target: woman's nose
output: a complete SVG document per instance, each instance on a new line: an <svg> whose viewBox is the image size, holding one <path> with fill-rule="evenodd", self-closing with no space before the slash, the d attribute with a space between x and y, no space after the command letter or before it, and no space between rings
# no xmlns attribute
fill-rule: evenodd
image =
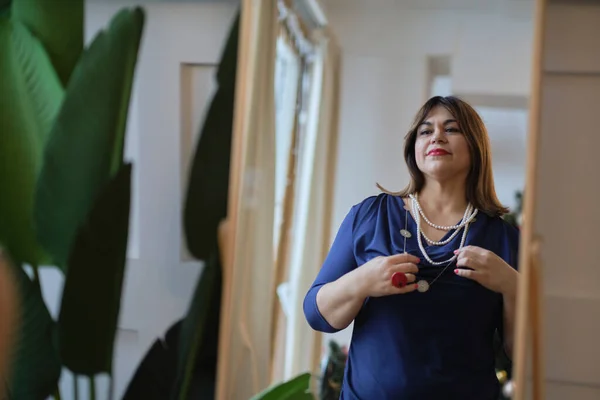
<svg viewBox="0 0 600 400"><path fill-rule="evenodd" d="M444 133L443 129L437 128L435 128L433 134L431 135L431 139L432 143L445 142L446 139Z"/></svg>

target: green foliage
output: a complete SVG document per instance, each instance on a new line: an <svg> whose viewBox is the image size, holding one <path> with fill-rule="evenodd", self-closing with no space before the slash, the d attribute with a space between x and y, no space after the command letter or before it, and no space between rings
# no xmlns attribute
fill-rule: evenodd
<svg viewBox="0 0 600 400"><path fill-rule="evenodd" d="M518 190L515 194L515 198L517 202L517 206L510 212L503 217L505 221L518 228L520 224L520 220L522 212L522 208L523 192Z"/></svg>
<svg viewBox="0 0 600 400"><path fill-rule="evenodd" d="M345 367L347 360L347 353L341 348L339 344L332 340L329 343L329 353L327 358L327 362L324 369L320 384L320 390L319 394L320 400L335 400L339 399L343 380Z"/></svg>
<svg viewBox="0 0 600 400"><path fill-rule="evenodd" d="M45 399L55 390L61 371L61 365L55 344L56 332L56 324L52 319L42 297L39 282L31 280L25 272L19 265L15 265L15 275L21 299L19 303L20 309L18 336L14 351L13 366L9 383L10 399Z"/></svg>
<svg viewBox="0 0 600 400"><path fill-rule="evenodd" d="M126 121L134 70L144 22L143 12L138 8L131 10L124 10L115 16L108 30L99 34L85 53L74 71L66 93L66 97L52 130L44 155L44 165L37 185L35 220L40 243L51 253L56 265L65 266L78 229L86 218L99 192L122 165Z"/></svg>
<svg viewBox="0 0 600 400"><path fill-rule="evenodd" d="M252 397L251 400L314 400L314 396L310 392L310 381L311 377L310 373L304 373L288 381L275 385Z"/></svg>
<svg viewBox="0 0 600 400"><path fill-rule="evenodd" d="M42 165L42 154L45 143L64 96L61 84L44 49L36 38L21 24L5 17L0 17L0 103L0 152L0 183L3 189L3 194L0 198L0 241L15 259L31 264L38 265L49 261L36 240L33 221L34 194L36 181Z"/></svg>
<svg viewBox="0 0 600 400"><path fill-rule="evenodd" d="M206 322L209 312L209 307L215 307L210 302L213 293L216 289L215 284L220 267L218 260L218 252L213 252L212 257L207 261L198 281L187 315L182 324L179 340L179 350L177 366L177 376L174 387L174 399L184 400L187 399L193 374L195 369L196 358L205 333Z"/></svg>
<svg viewBox="0 0 600 400"><path fill-rule="evenodd" d="M84 37L84 1L15 0L12 7L12 16L14 20L23 24L40 42L48 54L56 72L61 80L63 86L66 86L83 50Z"/></svg>
<svg viewBox="0 0 600 400"><path fill-rule="evenodd" d="M11 0L0 0L0 18L1 16L9 14L11 2Z"/></svg>
<svg viewBox="0 0 600 400"><path fill-rule="evenodd" d="M126 256L129 220L131 181L131 164L126 164L100 194L86 222L79 231L69 262L62 299L59 321L59 347L63 364L76 373L91 376L101 372L112 373L112 360L114 337L117 326Z"/></svg>
<svg viewBox="0 0 600 400"><path fill-rule="evenodd" d="M0 0L0 178L3 194L0 198L0 242L13 260L19 288L21 317L11 365L7 394L9 399L44 399L56 391L62 367L66 366L78 374L92 375L103 372L111 373L114 339L119 312L128 237L131 179L131 165L123 162L126 122L133 79L144 23L144 12L139 8L121 10L113 19L109 27L97 36L90 47L83 52L83 0ZM43 300L37 269L40 264L58 267L66 274L59 321L53 321ZM25 264L33 266L34 280L25 273Z"/></svg>
<svg viewBox="0 0 600 400"><path fill-rule="evenodd" d="M202 127L191 166L185 204L183 221L187 246L191 254L198 259L207 259L217 244L217 231L219 223L226 217L228 200L229 177L233 123L240 17L238 12L233 22L221 58L216 77L218 88L213 98L206 114L206 118Z"/></svg>

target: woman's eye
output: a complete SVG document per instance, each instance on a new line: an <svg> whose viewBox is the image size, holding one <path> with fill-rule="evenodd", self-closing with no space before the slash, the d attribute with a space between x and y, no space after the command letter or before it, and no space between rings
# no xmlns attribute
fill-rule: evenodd
<svg viewBox="0 0 600 400"><path fill-rule="evenodd" d="M429 134L432 132L429 130L423 130L422 132L421 130L421 135L424 135Z"/></svg>
<svg viewBox="0 0 600 400"><path fill-rule="evenodd" d="M447 127L446 132L458 133L460 131L456 128L448 128Z"/></svg>

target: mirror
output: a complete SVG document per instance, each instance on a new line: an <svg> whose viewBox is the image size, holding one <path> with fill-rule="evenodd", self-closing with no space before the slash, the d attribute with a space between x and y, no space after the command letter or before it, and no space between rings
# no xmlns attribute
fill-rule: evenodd
<svg viewBox="0 0 600 400"><path fill-rule="evenodd" d="M231 278L223 301L232 301L222 315L228 325L221 330L220 398L242 398L243 388L288 385L304 392L308 386L316 399L391 398L401 393L407 398L545 399L571 397L597 399L600 383L591 363L598 357L593 341L600 329L593 315L600 281L592 252L599 189L589 175L595 165L590 129L583 125L598 108L596 89L600 60L592 49L600 10L594 2L534 0L471 1L298 0L278 2L278 9L247 14L240 30L249 34L239 50L249 64L238 84L245 102L237 103L228 234L225 247ZM571 236L576 231L586 233L575 241ZM268 26L261 36L253 28Z"/></svg>
<svg viewBox="0 0 600 400"><path fill-rule="evenodd" d="M321 398L338 398L340 391L361 398L388 398L392 392L403 392L421 398L436 398L450 392L461 398L498 398L513 369L503 344L511 353L516 303L520 200L524 188L533 37L533 2L505 1L501 4L473 2L373 2L328 0L321 2L320 14L309 1L278 2L276 28L269 28L269 48L252 29L272 14L242 18L241 31L249 34L239 53L260 49L265 56L275 55L274 67L248 56L249 66L238 82L247 82L250 102L238 105L233 154L233 174L238 175L237 194L230 201L229 219L236 233L230 233L231 278L231 293L250 291L243 299L230 294L232 304L226 319L232 326L222 330L237 350L221 342L222 388L230 399L256 380L285 383L306 372L313 373L312 389ZM362 291L361 280L373 282L374 277L359 272L373 268L376 256L390 257L405 252L422 259L403 271L412 293ZM409 148L419 149L418 166L431 178L411 192L419 198L384 193L375 184L395 193L410 183L410 172L403 155L404 139L421 107L434 98L416 124ZM336 282L356 288L359 303L336 293ZM490 282L466 276L470 268L481 275L486 268L496 268ZM274 127L257 113L261 106L275 110ZM225 369L238 372L239 385L225 385ZM274 68L271 88L257 72L264 68ZM271 256L275 267L269 272L254 263L266 263ZM345 304L354 304L346 315L336 316L336 310L345 308ZM452 250L468 247L472 252L454 256ZM418 229L430 239L430 243L420 244ZM435 225L457 225L461 226L446 232ZM463 194L453 196L451 187L459 187ZM388 278L387 291L395 289ZM427 154L432 149L447 154Z"/></svg>
<svg viewBox="0 0 600 400"><path fill-rule="evenodd" d="M406 393L407 398L504 398L502 388L512 377L512 365L502 339L514 333L517 281L513 268L517 268L521 197L525 189L528 121L534 24L533 1L472 2L464 1L345 2L332 0L324 2L330 25L339 41L343 56L338 157L333 208L331 250L309 292L305 314L312 327L327 332L324 339L326 345L332 340L350 349L341 389L345 398L392 398L394 393ZM461 149L450 150L459 134L464 139L475 129L467 116L477 114L488 132L480 140L488 140L495 196L511 212L491 215L500 208L478 206L479 212L469 221L465 242L461 245L464 228L444 230L429 226L427 220L436 225L451 226L468 219L467 203L474 202L484 180L467 182L468 170L455 176L453 172ZM426 152L437 147L453 155L416 156L418 169L429 174L414 201L396 194L412 181L404 156L405 137L421 107L434 96L457 96L474 109L440 99L442 111L436 116L433 108L417 121L413 148ZM404 295L390 289L371 288L361 293L363 302L344 314L336 296L348 295L336 282L360 288L360 279L376 282L370 273L353 273L367 268L405 272L409 281L421 282L421 286ZM420 258L418 272L390 267L388 257L405 251ZM452 186L461 175L462 203L452 211L453 197L440 188ZM434 243L419 244L417 228ZM453 249L466 248L456 261L450 261ZM473 270L472 278L454 273L458 270ZM498 282L506 277L512 281L507 288ZM480 162L474 174L486 173ZM384 257L381 265L373 264L378 256ZM395 195L382 193L376 183ZM458 119L460 123L443 123L450 119ZM464 109L462 116L452 112ZM463 202L470 190L470 201Z"/></svg>

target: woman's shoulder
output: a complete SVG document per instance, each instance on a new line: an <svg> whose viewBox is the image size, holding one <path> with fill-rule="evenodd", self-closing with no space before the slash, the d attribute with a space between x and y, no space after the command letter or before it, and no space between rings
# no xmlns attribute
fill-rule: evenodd
<svg viewBox="0 0 600 400"><path fill-rule="evenodd" d="M505 219L499 216L495 216L493 217L489 217L489 228L506 241L510 247L514 248L518 248L520 239L520 232L519 228L505 220Z"/></svg>
<svg viewBox="0 0 600 400"><path fill-rule="evenodd" d="M365 222L378 220L382 217L389 218L398 218L401 216L398 216L404 205L403 201L401 197L385 193L379 193L381 194L372 195L365 198L361 201L353 205L351 211L355 224L360 224Z"/></svg>
<svg viewBox="0 0 600 400"><path fill-rule="evenodd" d="M520 234L520 229L500 216L490 217L490 220L493 225L495 229L502 231L506 236L515 238L514 237L518 238Z"/></svg>
<svg viewBox="0 0 600 400"><path fill-rule="evenodd" d="M399 205L403 205L403 201L401 197L392 195L387 193L380 193L378 194L369 196L357 203L352 208L357 216L362 216L382 212L392 212L396 211Z"/></svg>

